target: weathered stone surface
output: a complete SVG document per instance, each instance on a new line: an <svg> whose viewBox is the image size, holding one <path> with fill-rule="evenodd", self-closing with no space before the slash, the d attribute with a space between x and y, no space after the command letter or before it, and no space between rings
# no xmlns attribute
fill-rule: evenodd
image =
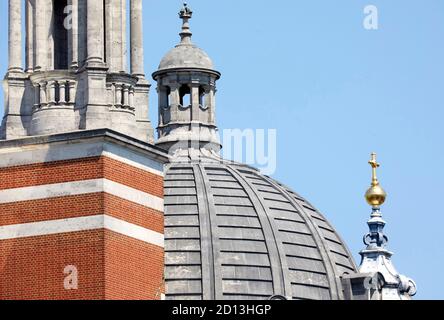
<svg viewBox="0 0 444 320"><path fill-rule="evenodd" d="M149 116L148 98L150 86L144 75L143 51L142 0L131 0L131 24L126 19L126 0L89 1L85 0L62 0L55 2L48 0L9 0L9 66L6 78L6 100L4 117L0 131L0 139L12 139L37 135L62 133L83 130L108 128L149 143L154 143L154 133ZM23 69L21 39L24 34L26 41L26 62ZM129 73L127 63L127 55L130 43L132 55L131 69L133 74ZM22 23L22 7L26 4L26 24ZM127 43L127 24L131 26L131 38ZM65 8L72 8L70 19Z"/></svg>

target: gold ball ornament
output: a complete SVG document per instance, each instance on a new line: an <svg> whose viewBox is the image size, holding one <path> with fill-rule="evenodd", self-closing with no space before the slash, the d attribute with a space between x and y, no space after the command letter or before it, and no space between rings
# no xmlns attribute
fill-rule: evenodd
<svg viewBox="0 0 444 320"><path fill-rule="evenodd" d="M385 202L387 195L383 188L378 184L369 188L366 193L365 196L367 203L373 207L379 207Z"/></svg>

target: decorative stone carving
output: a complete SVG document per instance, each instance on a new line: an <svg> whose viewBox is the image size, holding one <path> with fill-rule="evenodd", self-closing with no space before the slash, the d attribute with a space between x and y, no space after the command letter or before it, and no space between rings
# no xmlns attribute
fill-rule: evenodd
<svg viewBox="0 0 444 320"><path fill-rule="evenodd" d="M149 115L149 102L148 97L150 86L144 75L143 49L142 0L115 0L98 1L76 0L9 0L9 66L6 81L7 89L5 114L0 131L0 139L10 139L39 134L55 134L76 130L109 128L153 144L153 131ZM21 41L22 35L26 35L26 62L23 69ZM126 54L131 48L131 75L128 70ZM26 24L22 24L22 8L26 4ZM132 20L127 22L126 13L128 1ZM70 13L69 23L73 25L66 31L65 21ZM131 26L130 42L126 42L127 30Z"/></svg>

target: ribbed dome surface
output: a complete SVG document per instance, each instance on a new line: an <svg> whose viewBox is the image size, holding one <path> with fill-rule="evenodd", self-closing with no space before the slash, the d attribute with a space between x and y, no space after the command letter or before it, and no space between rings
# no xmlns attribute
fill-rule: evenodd
<svg viewBox="0 0 444 320"><path fill-rule="evenodd" d="M212 61L206 52L196 46L192 44L180 44L174 48L167 53L163 58L159 66L159 70L171 69L180 68L190 68L215 69Z"/></svg>
<svg viewBox="0 0 444 320"><path fill-rule="evenodd" d="M281 295L295 299L343 299L340 275L357 271L351 255L333 228L319 212L304 199L284 186L247 166L221 161L202 163L172 163L167 170L165 180L165 253L166 299L267 299L274 295Z"/></svg>

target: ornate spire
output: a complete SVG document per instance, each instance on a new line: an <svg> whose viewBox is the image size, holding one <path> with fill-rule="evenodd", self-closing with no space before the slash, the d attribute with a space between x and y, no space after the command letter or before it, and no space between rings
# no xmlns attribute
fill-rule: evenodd
<svg viewBox="0 0 444 320"><path fill-rule="evenodd" d="M192 34L190 27L189 20L192 18L193 12L186 2L183 5L183 7L179 13L179 17L183 20L182 28L182 32L180 33L181 39L181 44L191 44L191 40Z"/></svg>
<svg viewBox="0 0 444 320"><path fill-rule="evenodd" d="M372 153L369 163L372 168L372 179L371 186L367 191L365 197L369 205L372 205L372 213L370 219L367 223L370 231L364 237L364 243L368 246L360 252L362 259L359 269L359 273L365 275L370 275L369 282L364 285L374 285L379 281L374 281L373 277L382 277L382 281L380 287L372 289L379 289L381 293L381 299L408 299L416 293L416 285L414 281L398 273L392 263L391 258L393 253L385 249L389 238L383 233L386 223L382 218L380 207L385 201L387 194L380 185L376 172L380 165L376 159L376 153Z"/></svg>
<svg viewBox="0 0 444 320"><path fill-rule="evenodd" d="M379 181L377 177L377 170L380 166L376 159L376 153L372 153L370 161L368 162L372 168L372 178L371 187L367 191L365 195L368 204L372 206L373 210L371 218L368 222L369 227L370 231L364 238L364 242L369 248L384 247L387 242L388 242L388 238L383 234L383 230L386 222L382 219L382 215L380 211L380 206L385 202L387 194L380 185Z"/></svg>

